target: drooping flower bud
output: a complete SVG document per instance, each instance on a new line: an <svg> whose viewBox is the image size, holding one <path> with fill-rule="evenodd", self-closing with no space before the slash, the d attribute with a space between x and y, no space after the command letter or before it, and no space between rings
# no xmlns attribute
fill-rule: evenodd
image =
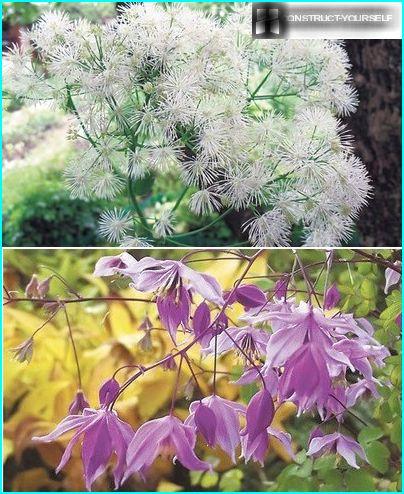
<svg viewBox="0 0 404 494"><path fill-rule="evenodd" d="M165 359L164 360L161 365L164 370L173 370L177 369L177 365L175 359L171 354L170 356Z"/></svg>
<svg viewBox="0 0 404 494"><path fill-rule="evenodd" d="M50 286L50 282L52 278L52 276L49 277L39 283L37 289L38 294L40 298L45 298L49 291Z"/></svg>
<svg viewBox="0 0 404 494"><path fill-rule="evenodd" d="M246 426L242 434L249 435L249 441L252 442L269 427L273 419L275 413L274 404L270 392L264 388L253 396L248 405L246 412Z"/></svg>
<svg viewBox="0 0 404 494"><path fill-rule="evenodd" d="M73 415L77 415L82 413L85 408L89 408L89 404L82 390L79 389L76 393L74 400L72 402L69 407L69 414Z"/></svg>
<svg viewBox="0 0 404 494"><path fill-rule="evenodd" d="M324 303L323 305L325 310L329 310L335 307L338 303L340 299L340 293L335 283L328 288L324 297Z"/></svg>
<svg viewBox="0 0 404 494"><path fill-rule="evenodd" d="M213 411L207 406L200 402L195 411L194 419L195 421L196 431L200 433L206 441L207 445L211 447L215 446L216 440L216 430L217 424L216 417Z"/></svg>
<svg viewBox="0 0 404 494"><path fill-rule="evenodd" d="M30 280L25 289L25 296L28 298L37 298L38 296L38 289L39 283L36 274L33 274Z"/></svg>
<svg viewBox="0 0 404 494"><path fill-rule="evenodd" d="M18 346L10 350L14 353L14 359L15 359L21 363L25 361L29 363L31 361L33 353L33 349L34 341L32 337L30 337Z"/></svg>
<svg viewBox="0 0 404 494"><path fill-rule="evenodd" d="M242 285L237 288L235 292L236 297L237 301L243 305L247 309L260 307L264 305L267 301L265 293L258 287L254 285Z"/></svg>
<svg viewBox="0 0 404 494"><path fill-rule="evenodd" d="M153 348L152 340L151 338L151 334L149 330L147 330L142 338L139 340L138 345L140 349L144 352L150 352Z"/></svg>
<svg viewBox="0 0 404 494"><path fill-rule="evenodd" d="M104 382L100 389L99 393L99 397L100 405L106 407L110 405L114 401L118 395L120 388L119 383L113 378L112 378Z"/></svg>

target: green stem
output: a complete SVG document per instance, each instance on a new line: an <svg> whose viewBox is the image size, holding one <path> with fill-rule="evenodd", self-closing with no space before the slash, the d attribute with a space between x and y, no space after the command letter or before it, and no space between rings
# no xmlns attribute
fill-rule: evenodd
<svg viewBox="0 0 404 494"><path fill-rule="evenodd" d="M261 82L257 87L252 93L251 96L253 100L254 98L254 97L265 83L269 77L272 71L270 70L262 80Z"/></svg>
<svg viewBox="0 0 404 494"><path fill-rule="evenodd" d="M181 194L177 200L172 210L172 213L174 213L178 208L180 204L184 198L189 188L190 187L185 187Z"/></svg>
<svg viewBox="0 0 404 494"><path fill-rule="evenodd" d="M137 214L138 215L143 227L148 231L150 231L146 220L142 210L137 200L136 195L133 190L132 185L132 181L129 177L128 180L128 189L129 195L135 210Z"/></svg>
<svg viewBox="0 0 404 494"><path fill-rule="evenodd" d="M232 209L228 209L222 214L210 223L198 229L197 229L190 232L181 233L183 234L172 235L171 238L179 238L184 237L202 232L208 229L227 216L231 211L232 213Z"/></svg>
<svg viewBox="0 0 404 494"><path fill-rule="evenodd" d="M70 86L66 86L67 92L67 105L71 110L76 117L80 125L88 140L92 145L95 149L97 147L96 143L92 138L86 128L82 120L74 103L72 98Z"/></svg>

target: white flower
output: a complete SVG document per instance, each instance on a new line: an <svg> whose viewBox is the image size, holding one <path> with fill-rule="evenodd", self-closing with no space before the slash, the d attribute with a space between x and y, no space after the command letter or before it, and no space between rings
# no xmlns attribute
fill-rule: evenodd
<svg viewBox="0 0 404 494"><path fill-rule="evenodd" d="M150 240L146 238L136 237L128 235L127 235L122 238L122 239L119 246L122 248L128 249L133 248L148 248L152 247L152 244Z"/></svg>
<svg viewBox="0 0 404 494"><path fill-rule="evenodd" d="M251 243L255 246L264 247L281 246L285 246L289 245L290 227L281 211L276 209L267 212L248 221L243 226L243 231L247 231Z"/></svg>
<svg viewBox="0 0 404 494"><path fill-rule="evenodd" d="M193 188L187 207L196 214L207 215L223 207L253 211L256 216L246 225L251 243L259 245L287 245L293 225L303 225L308 246L323 242L333 245L346 241L352 230L352 224L372 193L366 169L353 154L353 138L337 116L346 116L354 112L359 101L350 76L350 62L342 42L331 40L253 40L250 35L251 11L247 6L238 5L219 22L212 16L182 4L151 4L129 3L114 20L98 25L82 20L74 21L66 14L54 11L44 14L22 38L20 47L11 49L3 59L3 83L6 91L29 102L44 100L66 109L66 102L75 123L71 136L88 147L78 146L78 157L65 169L66 185L74 198L102 197L111 200L125 189L122 174L135 181L156 174L155 184L165 184L158 176L167 173ZM114 209L103 214L100 229L111 242L142 243L129 233L133 219L125 211ZM157 239L169 235L175 230L171 209L164 204L152 228Z"/></svg>
<svg viewBox="0 0 404 494"><path fill-rule="evenodd" d="M174 216L171 210L167 208L163 208L160 213L153 226L153 230L157 238L164 238L170 235L174 232Z"/></svg>
<svg viewBox="0 0 404 494"><path fill-rule="evenodd" d="M220 196L212 192L207 189L202 190L198 191L192 195L189 201L189 207L195 214L200 215L208 214L220 209L221 205Z"/></svg>
<svg viewBox="0 0 404 494"><path fill-rule="evenodd" d="M133 225L131 214L122 209L113 208L115 209L103 212L100 217L99 224L99 232L101 235L106 237L108 241L113 243L118 242L126 235Z"/></svg>

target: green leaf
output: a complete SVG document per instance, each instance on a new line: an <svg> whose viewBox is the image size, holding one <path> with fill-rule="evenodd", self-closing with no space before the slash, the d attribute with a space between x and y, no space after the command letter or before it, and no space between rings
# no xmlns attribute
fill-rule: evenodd
<svg viewBox="0 0 404 494"><path fill-rule="evenodd" d="M386 473L389 467L389 463L388 460L390 456L390 452L388 448L382 443L378 441L365 445L364 447L369 463L378 471L383 474Z"/></svg>
<svg viewBox="0 0 404 494"><path fill-rule="evenodd" d="M214 472L206 472L202 477L201 482L200 480L200 485L205 488L209 488L213 487L218 483L219 477L218 473L213 471Z"/></svg>
<svg viewBox="0 0 404 494"><path fill-rule="evenodd" d="M348 489L348 491L374 491L374 480L372 476L366 471L361 469L362 470L350 470L346 473L345 478Z"/></svg>
<svg viewBox="0 0 404 494"><path fill-rule="evenodd" d="M241 490L242 486L242 480L244 476L243 472L238 469L233 469L224 473L221 478L219 483L219 487L221 491L228 492L236 492Z"/></svg>
<svg viewBox="0 0 404 494"><path fill-rule="evenodd" d="M190 471L190 477L191 485L198 485L200 482L203 472L199 471Z"/></svg>
<svg viewBox="0 0 404 494"><path fill-rule="evenodd" d="M330 454L319 458L314 461L314 464L313 469L316 470L332 470L335 466L336 457L335 456Z"/></svg>
<svg viewBox="0 0 404 494"><path fill-rule="evenodd" d="M401 417L399 417L394 423L392 428L390 432L390 438L393 443L400 447L401 447L402 428Z"/></svg>
<svg viewBox="0 0 404 494"><path fill-rule="evenodd" d="M368 300L372 300L375 298L376 292L374 282L372 281L368 278L367 278L363 280L360 290L361 294L364 298Z"/></svg>
<svg viewBox="0 0 404 494"><path fill-rule="evenodd" d="M360 432L358 436L358 439L361 444L365 444L371 442L372 442L382 437L384 433L382 429L378 427L364 427Z"/></svg>

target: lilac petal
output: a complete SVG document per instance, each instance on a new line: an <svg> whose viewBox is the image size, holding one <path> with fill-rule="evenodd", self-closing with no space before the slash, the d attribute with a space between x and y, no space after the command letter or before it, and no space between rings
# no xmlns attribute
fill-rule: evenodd
<svg viewBox="0 0 404 494"><path fill-rule="evenodd" d="M93 275L96 276L111 276L115 274L120 271L125 270L132 268L137 264L137 260L133 258L130 254L125 252L117 256L106 256L99 259L96 264Z"/></svg>
<svg viewBox="0 0 404 494"><path fill-rule="evenodd" d="M324 300L323 306L325 310L329 310L337 306L338 303L340 299L340 293L335 283L334 284L330 286L327 290L325 295Z"/></svg>
<svg viewBox="0 0 404 494"><path fill-rule="evenodd" d="M190 470L204 471L212 469L209 463L200 460L195 454L193 449L195 445L196 439L195 433L191 427L185 425L174 417L171 418L176 420L173 423L173 431L172 438L176 453L176 457L182 465Z"/></svg>
<svg viewBox="0 0 404 494"><path fill-rule="evenodd" d="M364 379L352 385L348 388L347 393L347 407L349 408L355 405L356 401L366 392L369 391L376 398L380 397L379 393L374 382Z"/></svg>
<svg viewBox="0 0 404 494"><path fill-rule="evenodd" d="M182 263L178 263L179 265L179 270L181 277L188 279L190 286L205 299L218 305L223 305L224 301L221 287L217 281L214 277L207 274L197 272Z"/></svg>
<svg viewBox="0 0 404 494"><path fill-rule="evenodd" d="M400 282L401 277L401 274L398 272L388 267L385 271L385 286L384 293L387 294L390 288Z"/></svg>
<svg viewBox="0 0 404 494"><path fill-rule="evenodd" d="M176 335L177 329L180 324L187 325L189 320L191 303L189 292L186 288L180 287L179 289L174 291L171 293L164 296L159 296L157 300L157 307L160 318L164 327L168 330L173 341L176 342Z"/></svg>
<svg viewBox="0 0 404 494"><path fill-rule="evenodd" d="M294 453L292 449L291 436L287 433L283 431L278 430L268 426L267 431L271 437L272 436L279 440L287 452L291 457L292 458L294 458Z"/></svg>
<svg viewBox="0 0 404 494"><path fill-rule="evenodd" d="M253 440L248 436L244 436L241 438L242 450L242 455L247 463L252 458L257 461L263 466L264 460L268 450L269 441L269 437L267 431L263 431Z"/></svg>
<svg viewBox="0 0 404 494"><path fill-rule="evenodd" d="M196 427L196 431L200 433L204 438L207 442L208 446L213 447L215 443L216 433L216 417L213 411L208 407L201 402L197 407L195 411L194 422Z"/></svg>
<svg viewBox="0 0 404 494"><path fill-rule="evenodd" d="M358 454L362 459L366 460L366 456L364 451L362 447L353 439L343 435L339 433L339 437L336 443L336 449L339 454L346 460L348 464L354 468L359 469L359 467L356 462L355 454Z"/></svg>
<svg viewBox="0 0 404 494"><path fill-rule="evenodd" d="M130 477L134 473L136 473L148 468L159 454L159 443L171 433L171 426L167 419L169 417L163 417L163 418L151 420L142 425L136 432L128 447L127 454L127 469L124 476L124 481Z"/></svg>
<svg viewBox="0 0 404 494"><path fill-rule="evenodd" d="M264 389L255 394L249 402L246 413L246 427L244 430L243 434L248 434L250 441L254 441L258 435L267 429L272 421L275 413L274 404L271 395L268 390Z"/></svg>
<svg viewBox="0 0 404 494"><path fill-rule="evenodd" d="M112 440L112 445L117 457L117 461L114 470L114 474L115 490L119 487L126 469L126 453L129 444L134 435L132 428L127 424L111 413L108 419L108 424L109 434Z"/></svg>
<svg viewBox="0 0 404 494"><path fill-rule="evenodd" d="M241 285L236 289L235 294L237 301L241 304L247 309L252 308L260 307L264 305L267 301L265 293L258 287L254 285Z"/></svg>
<svg viewBox="0 0 404 494"><path fill-rule="evenodd" d="M89 430L100 420L101 420L101 416L95 414L92 419L87 418L87 422L83 426L79 428L75 434L69 442L63 454L59 464L55 470L56 474L60 472L64 467L67 463L71 456L73 448L81 436L85 434Z"/></svg>
<svg viewBox="0 0 404 494"><path fill-rule="evenodd" d="M238 410L234 407L228 405L227 400L224 400L217 396L209 397L209 406L214 412L217 418L216 437L217 444L230 456L231 460L235 463L235 450L240 442L240 425L238 415Z"/></svg>
<svg viewBox="0 0 404 494"><path fill-rule="evenodd" d="M311 456L319 452L324 449L329 450L331 449L338 438L338 433L332 433L334 434L325 435L321 437L315 437L310 441L309 448L307 452L307 456Z"/></svg>
<svg viewBox="0 0 404 494"><path fill-rule="evenodd" d="M59 437L65 433L73 429L80 427L84 424L88 423L88 419L81 415L69 415L59 423L55 429L47 435L38 437L33 437L32 440L39 442L50 442L55 441Z"/></svg>
<svg viewBox="0 0 404 494"><path fill-rule="evenodd" d="M69 407L69 414L72 415L77 415L81 413L82 413L85 408L89 408L89 404L82 390L78 390L76 393L74 400L72 402Z"/></svg>
<svg viewBox="0 0 404 494"><path fill-rule="evenodd" d="M87 430L83 440L82 449L82 459L84 467L84 471L86 487L90 491L93 483L106 469L107 464L112 454L112 444L108 429L107 414L105 414L102 418L92 425L92 427Z"/></svg>
<svg viewBox="0 0 404 494"><path fill-rule="evenodd" d="M306 332L305 328L291 329L279 329L276 333L272 334L268 342L267 349L267 355L266 364L276 367L283 365L293 353L301 347L306 337Z"/></svg>
<svg viewBox="0 0 404 494"><path fill-rule="evenodd" d="M196 339L197 338L200 345L204 349L208 346L213 334L213 328L210 327L211 320L210 317L210 311L208 305L203 301L196 309L193 318L193 328Z"/></svg>
<svg viewBox="0 0 404 494"><path fill-rule="evenodd" d="M113 378L111 378L103 383L99 391L99 399L100 405L106 407L110 405L117 397L120 390L120 386L118 382Z"/></svg>
<svg viewBox="0 0 404 494"><path fill-rule="evenodd" d="M155 291L167 288L178 278L178 262L167 260L162 261L147 257L143 257L136 265L135 269L131 268L121 273L126 274L132 278L132 286L136 289L142 292Z"/></svg>

